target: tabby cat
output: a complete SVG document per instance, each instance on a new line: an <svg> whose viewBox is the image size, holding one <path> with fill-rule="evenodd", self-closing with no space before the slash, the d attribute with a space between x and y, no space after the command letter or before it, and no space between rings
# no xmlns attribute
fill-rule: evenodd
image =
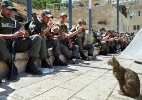
<svg viewBox="0 0 142 100"><path fill-rule="evenodd" d="M122 67L114 56L113 57L113 58L109 60L108 60L107 64L112 66L113 68L113 73L114 77L118 80L120 89L119 94L128 96L132 97L136 97L140 95L140 81L138 75L133 71L127 68Z"/></svg>

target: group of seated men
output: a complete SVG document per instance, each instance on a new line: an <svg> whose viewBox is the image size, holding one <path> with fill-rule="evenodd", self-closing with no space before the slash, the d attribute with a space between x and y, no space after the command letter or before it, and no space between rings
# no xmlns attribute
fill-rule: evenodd
<svg viewBox="0 0 142 100"><path fill-rule="evenodd" d="M100 30L98 31L93 31L94 42L94 46L96 47L100 47L100 55L107 55L109 53L117 53L124 50L129 44L132 40L134 37L134 33L122 32L117 32L114 30L105 30L105 28L100 28Z"/></svg>
<svg viewBox="0 0 142 100"><path fill-rule="evenodd" d="M85 34L84 21L83 19L79 19L76 26L70 30L68 29L66 24L67 20L67 14L62 12L59 16L59 21L56 23L53 22L53 17L50 11L48 10L43 10L40 14L40 15L35 18L34 16L33 20L29 22L24 25L24 29L21 29L21 24L16 20L12 18L11 17L13 11L17 11L13 4L10 0L2 0L0 7L1 11L0 20L0 47L1 45L0 52L1 56L0 57L1 61L5 62L9 68L9 72L7 78L9 80L13 80L17 79L18 74L18 70L14 63L14 58L15 53L20 52L28 51L28 57L29 57L25 70L25 72L37 75L40 75L46 72L46 73L50 73L54 71L54 69L48 60L50 56L47 49L52 48L54 58L55 58L53 62L53 66L66 66L69 64L74 64L82 62L84 60L92 60L97 58L93 55L94 49L93 43L87 43L86 41ZM35 65L36 58L39 58L41 62L40 67L41 68L37 68ZM60 53L61 53L66 57L67 61L68 62L63 62L59 57ZM89 51L87 55L84 54L84 50L85 50Z"/></svg>
<svg viewBox="0 0 142 100"><path fill-rule="evenodd" d="M28 55L29 59L26 66L25 71L25 72L30 73L37 75L40 75L44 73L42 72L50 73L54 71L54 69L51 64L47 60L50 56L48 52L48 48L52 48L54 58L55 58L53 62L53 66L66 66L69 64L75 64L80 63L83 61L97 60L95 55L93 55L94 50L94 46L99 46L101 49L100 54L107 55L108 51L110 53L114 53L118 50L121 49L121 50L125 49L129 42L124 34L118 34L114 31L108 30L106 32L105 28L101 28L99 32L94 32L93 31L95 40L94 43L88 43L86 40L86 31L84 27L84 21L83 19L79 19L76 26L70 30L68 28L66 24L67 20L67 14L62 12L59 16L59 21L56 23L53 22L53 17L50 11L48 10L43 10L40 15L35 18L31 21L25 24L24 27L26 29L21 29L21 26L19 22L11 18L12 13L15 8L10 0L3 0L0 7L1 11L0 20L0 47L1 45L0 51L1 57L0 59L8 65L9 69L9 73L7 77L8 80L13 80L17 79L18 74L18 70L14 63L13 56L10 55L14 52L21 52L28 51ZM35 65L36 58L39 58L41 61L40 68L42 69L37 68ZM67 62L63 62L59 57L60 53L64 55L67 60ZM85 54L84 53L84 49L88 51L87 55ZM13 46L13 42L15 43Z"/></svg>

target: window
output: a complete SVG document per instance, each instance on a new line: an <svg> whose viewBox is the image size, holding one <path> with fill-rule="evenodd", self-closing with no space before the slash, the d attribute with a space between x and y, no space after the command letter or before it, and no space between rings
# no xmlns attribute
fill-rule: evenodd
<svg viewBox="0 0 142 100"><path fill-rule="evenodd" d="M137 25L137 30L140 30L140 25Z"/></svg>
<svg viewBox="0 0 142 100"><path fill-rule="evenodd" d="M140 30L140 25L133 25L133 30Z"/></svg>
<svg viewBox="0 0 142 100"><path fill-rule="evenodd" d="M140 11L135 11L133 16L140 16Z"/></svg>
<svg viewBox="0 0 142 100"><path fill-rule="evenodd" d="M102 24L106 25L109 24L105 21L99 21L98 24Z"/></svg>
<svg viewBox="0 0 142 100"><path fill-rule="evenodd" d="M133 30L136 30L136 25L133 25Z"/></svg>

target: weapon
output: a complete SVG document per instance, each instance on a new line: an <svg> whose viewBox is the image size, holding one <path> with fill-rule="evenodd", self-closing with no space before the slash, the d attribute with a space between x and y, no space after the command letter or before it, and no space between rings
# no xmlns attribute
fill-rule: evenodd
<svg viewBox="0 0 142 100"><path fill-rule="evenodd" d="M32 16L34 20L37 27L37 32L40 33L41 33L41 26L39 20L38 21L36 13L33 13Z"/></svg>
<svg viewBox="0 0 142 100"><path fill-rule="evenodd" d="M16 53L15 47L18 42L18 39L12 38L12 42L13 40L12 45L12 50L11 54L12 58L12 75L13 73L13 68L15 65L14 64ZM13 28L13 30L12 34L13 34L21 28L21 24L15 21L15 28Z"/></svg>

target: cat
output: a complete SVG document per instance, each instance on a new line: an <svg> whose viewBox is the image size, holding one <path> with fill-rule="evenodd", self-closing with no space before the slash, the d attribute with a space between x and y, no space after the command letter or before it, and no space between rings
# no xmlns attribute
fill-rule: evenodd
<svg viewBox="0 0 142 100"><path fill-rule="evenodd" d="M133 71L127 68L122 67L114 56L113 57L113 58L109 60L108 60L107 64L112 66L113 68L113 73L114 77L118 80L120 89L119 92L119 94L128 96L133 97L138 97L140 94L140 81L138 75Z"/></svg>

